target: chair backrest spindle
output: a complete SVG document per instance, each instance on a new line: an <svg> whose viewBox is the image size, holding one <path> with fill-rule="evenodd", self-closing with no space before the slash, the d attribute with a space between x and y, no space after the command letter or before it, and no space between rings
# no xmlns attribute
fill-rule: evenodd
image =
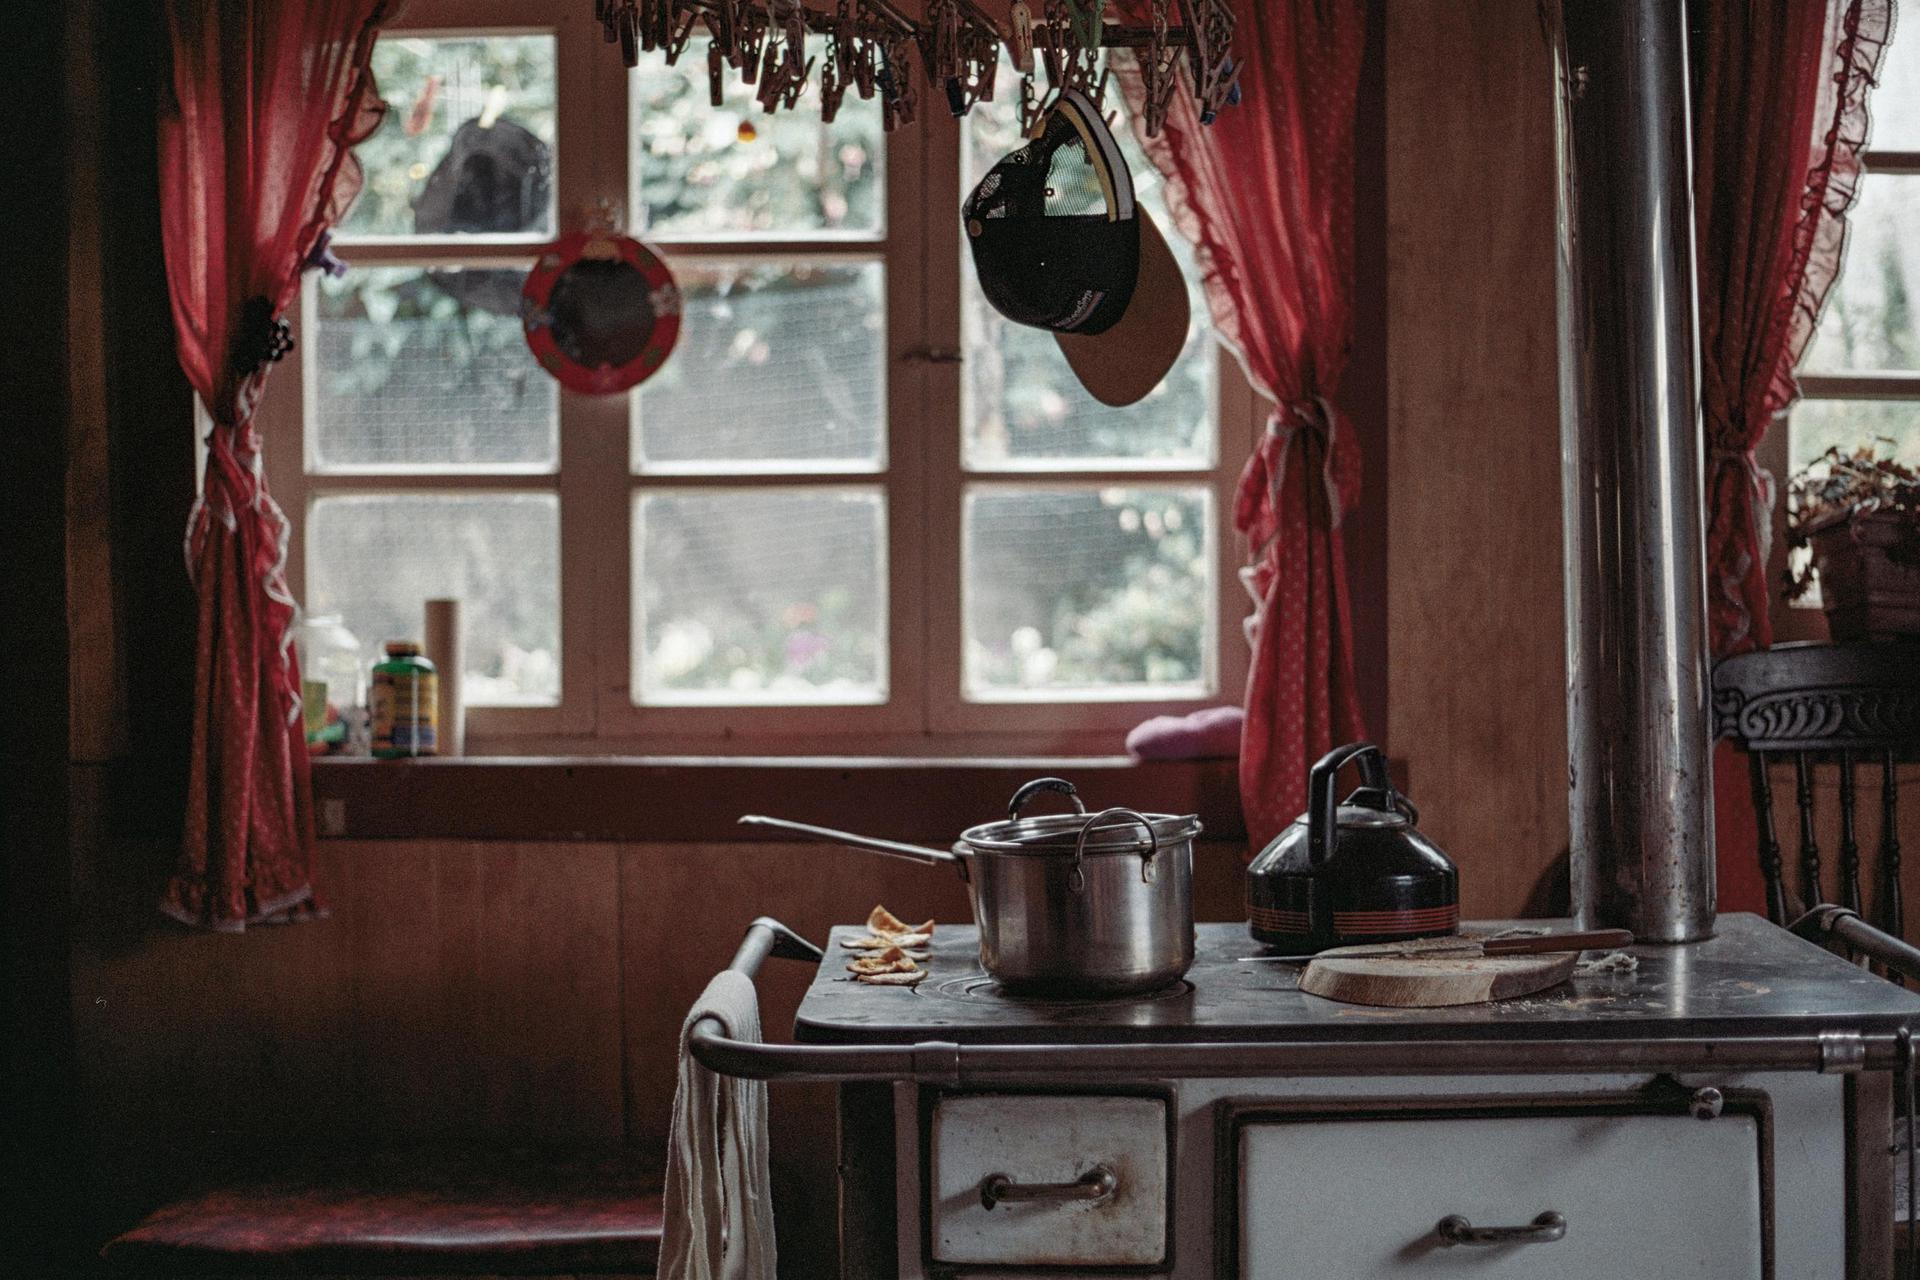
<svg viewBox="0 0 1920 1280"><path fill-rule="evenodd" d="M1784 926L1788 920L1782 851L1776 832L1773 810L1773 795L1769 774L1769 757L1763 750L1749 753L1749 768L1757 831L1757 853L1765 887L1768 919L1774 923Z"/></svg>
<svg viewBox="0 0 1920 1280"><path fill-rule="evenodd" d="M1839 853L1840 903L1857 913L1863 912L1860 878L1860 851L1856 834L1855 811L1856 805L1854 760L1852 751L1842 750L1839 756L1839 798L1841 825Z"/></svg>
<svg viewBox="0 0 1920 1280"><path fill-rule="evenodd" d="M1904 915L1901 879L1901 850L1898 832L1898 812L1895 751L1889 747L1882 754L1880 861L1884 887L1880 915L1883 924L1894 936L1904 938Z"/></svg>
<svg viewBox="0 0 1920 1280"><path fill-rule="evenodd" d="M1799 853L1801 877L1801 909L1825 901L1821 883L1821 861L1816 836L1811 753L1803 750L1795 753L1796 798L1800 830Z"/></svg>

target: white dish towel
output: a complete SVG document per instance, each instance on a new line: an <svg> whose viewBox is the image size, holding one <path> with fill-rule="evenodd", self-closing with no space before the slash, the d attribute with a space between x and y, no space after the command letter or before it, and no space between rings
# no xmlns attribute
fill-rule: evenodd
<svg viewBox="0 0 1920 1280"><path fill-rule="evenodd" d="M688 1050L688 1036L696 1021L707 1016L717 1017L733 1040L759 1041L761 1032L755 987L746 975L729 970L720 972L693 1005L682 1027L664 1194L664 1220L659 1280L775 1280L776 1254L768 1153L767 1090L764 1082L720 1076L695 1062Z"/></svg>

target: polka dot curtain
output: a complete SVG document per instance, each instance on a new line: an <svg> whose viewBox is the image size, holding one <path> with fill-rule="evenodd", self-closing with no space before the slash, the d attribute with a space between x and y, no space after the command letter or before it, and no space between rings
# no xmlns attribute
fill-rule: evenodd
<svg viewBox="0 0 1920 1280"><path fill-rule="evenodd" d="M368 67L377 30L398 6L388 0L169 0L163 7L169 40L168 87L158 107L162 232L178 352L185 374L212 418L203 491L190 519L186 557L200 603L189 799L181 855L160 907L188 925L228 931L317 911L311 875L313 835L309 769L299 711L299 678L289 636L296 610L283 575L289 525L267 489L253 417L269 370L292 344L283 316L297 296L301 272L323 254L326 233L361 187L350 148L373 131L383 109Z"/></svg>
<svg viewBox="0 0 1920 1280"><path fill-rule="evenodd" d="M1241 478L1234 523L1250 544L1251 562L1241 575L1255 603L1247 625L1253 650L1239 770L1242 803L1253 849L1258 849L1303 811L1309 765L1332 747L1364 737L1353 676L1351 628L1340 523L1358 499L1361 458L1353 433L1330 402L1348 359L1352 332L1354 123L1366 24L1365 0L1237 0L1234 45L1241 69L1242 101L1203 127L1186 87L1177 94L1160 136L1140 140L1166 181L1175 224L1196 246L1215 332L1238 355L1253 385L1276 406ZM1137 71L1120 75L1121 87L1137 105L1142 89ZM1122 7L1143 21L1148 7L1140 0Z"/></svg>

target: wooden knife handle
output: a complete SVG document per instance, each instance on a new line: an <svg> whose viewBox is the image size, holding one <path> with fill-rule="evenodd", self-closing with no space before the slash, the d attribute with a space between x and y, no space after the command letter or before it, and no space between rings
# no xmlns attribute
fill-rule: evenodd
<svg viewBox="0 0 1920 1280"><path fill-rule="evenodd" d="M1635 937L1628 931L1617 928L1591 931L1489 939L1483 943L1483 953L1488 956L1558 952L1576 950L1617 949L1633 945Z"/></svg>

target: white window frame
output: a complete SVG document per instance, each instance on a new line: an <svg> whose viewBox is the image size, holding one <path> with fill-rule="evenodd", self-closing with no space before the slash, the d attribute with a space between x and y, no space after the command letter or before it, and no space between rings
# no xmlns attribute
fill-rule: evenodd
<svg viewBox="0 0 1920 1280"><path fill-rule="evenodd" d="M1238 475L1267 414L1233 358L1214 346L1217 441L1211 465L967 472L961 466L961 365L940 354L961 351L961 125L923 93L920 119L885 137L886 215L879 236L678 238L642 232L671 264L700 257L885 261L887 414L882 468L743 474L634 473L629 463L630 397L559 394L559 468L546 471L317 473L308 471L303 417L313 371L299 336L312 332L314 289L310 279L294 323L297 343L273 379L259 414L270 484L293 521L288 578L297 598L305 599L305 516L316 498L339 493L554 492L560 502L561 701L557 707L470 707L467 749L486 754L690 753L1014 755L1118 751L1121 733L1147 716L1242 700L1248 657L1239 620L1249 604L1236 576L1246 547L1230 526ZM867 485L884 487L887 505L888 701L875 705L637 706L631 700L631 509L641 490ZM963 697L960 605L962 497L967 484L1033 486L1046 483L1205 486L1212 496L1215 630L1210 657L1212 690L1203 697L1086 699L1069 692L1052 701L975 702ZM625 225L628 201L628 73L578 0L413 0L392 36L434 37L547 34L556 40L557 103L555 210L559 230L577 228L603 201ZM336 238L335 253L349 265L530 265L539 237Z"/></svg>

